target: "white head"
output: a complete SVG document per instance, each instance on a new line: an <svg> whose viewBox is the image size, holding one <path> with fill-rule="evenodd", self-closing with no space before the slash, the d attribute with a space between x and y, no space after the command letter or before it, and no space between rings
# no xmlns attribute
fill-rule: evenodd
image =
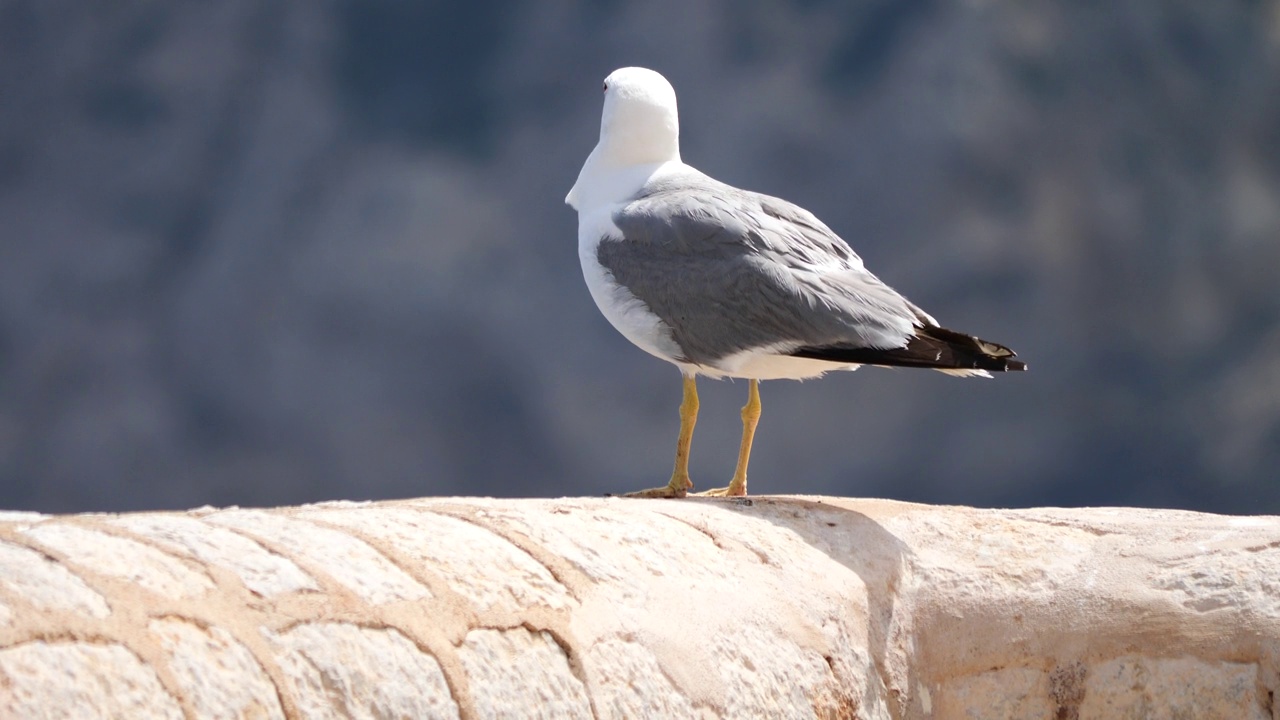
<svg viewBox="0 0 1280 720"><path fill-rule="evenodd" d="M638 67L616 69L604 81L604 101L599 142L587 159L576 183L566 198L566 202L578 209L626 196L635 190L631 185L647 176L648 169L669 162L679 162L679 128L675 91L667 80L657 72Z"/></svg>
<svg viewBox="0 0 1280 720"><path fill-rule="evenodd" d="M604 81L604 100L599 147L611 164L628 165L658 163L679 159L679 128L675 90L661 74L645 68L629 67L615 70Z"/></svg>

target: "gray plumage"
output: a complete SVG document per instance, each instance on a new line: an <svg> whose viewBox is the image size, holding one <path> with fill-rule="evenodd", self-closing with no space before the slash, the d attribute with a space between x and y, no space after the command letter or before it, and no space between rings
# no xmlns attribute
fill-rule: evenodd
<svg viewBox="0 0 1280 720"><path fill-rule="evenodd" d="M683 354L682 361L703 366L745 350L771 346L786 354L795 349L832 347L887 349L905 346L915 326L934 324L931 319L868 271L854 251L811 213L785 200L734 188L699 173L653 182L615 212L612 219L623 237L602 239L597 249L598 262L667 326Z"/></svg>

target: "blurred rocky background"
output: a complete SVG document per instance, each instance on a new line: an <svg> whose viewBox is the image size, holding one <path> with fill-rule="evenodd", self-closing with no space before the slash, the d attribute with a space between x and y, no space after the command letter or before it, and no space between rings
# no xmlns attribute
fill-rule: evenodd
<svg viewBox="0 0 1280 720"><path fill-rule="evenodd" d="M664 483L670 472L680 392L677 370L633 348L600 317L580 279L574 214L562 201L598 134L601 79L616 66L645 64L666 74L681 96L684 159L724 181L798 201L842 234L878 274L950 326L1010 345L1031 365L1028 374L964 381L934 373L869 369L805 383L769 382L750 475L754 493L824 493L978 505L1115 504L1280 513L1280 3L1185 0L1146 3L897 0L754 2L446 2L224 0L217 3L0 0L0 508L58 511L252 505L461 493L509 496L612 493ZM745 383L702 381L703 411L693 448L693 478L702 488L723 484L733 469Z"/></svg>

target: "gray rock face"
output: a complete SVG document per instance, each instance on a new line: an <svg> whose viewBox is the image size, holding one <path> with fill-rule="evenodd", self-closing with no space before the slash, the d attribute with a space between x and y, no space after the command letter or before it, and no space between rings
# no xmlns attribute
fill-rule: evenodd
<svg viewBox="0 0 1280 720"><path fill-rule="evenodd" d="M0 715L8 717L478 717L1151 718L1210 717L1275 720L1280 679L1280 603L1274 571L1280 564L1280 518L1218 516L1166 510L1104 509L999 511L823 497L759 497L749 501L517 500L453 498L372 504L340 503L256 511L204 509L183 514L51 516L11 515L0 519ZM269 562L281 571L273 584L260 571Z"/></svg>

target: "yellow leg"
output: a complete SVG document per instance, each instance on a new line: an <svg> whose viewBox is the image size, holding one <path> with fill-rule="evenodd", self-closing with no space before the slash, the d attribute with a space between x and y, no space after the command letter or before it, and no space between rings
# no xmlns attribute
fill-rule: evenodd
<svg viewBox="0 0 1280 720"><path fill-rule="evenodd" d="M685 497L688 490L693 487L688 471L691 442L699 408L695 377L686 375L683 379L683 398L679 411L681 424L672 476L667 486L625 494L625 497L648 498L678 498Z"/></svg>
<svg viewBox="0 0 1280 720"><path fill-rule="evenodd" d="M754 435L762 410L758 387L758 380L752 378L749 382L749 396L747 404L742 408L743 433L735 472L728 487L706 491L698 495L717 496L745 496L747 492L747 471Z"/></svg>

